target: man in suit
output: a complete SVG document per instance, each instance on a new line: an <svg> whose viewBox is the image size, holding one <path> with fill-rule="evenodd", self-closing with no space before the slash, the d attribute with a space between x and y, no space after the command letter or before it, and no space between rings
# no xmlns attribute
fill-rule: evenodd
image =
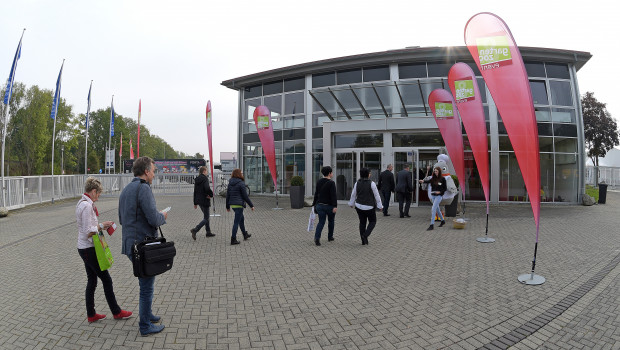
<svg viewBox="0 0 620 350"><path fill-rule="evenodd" d="M394 192L395 186L394 176L392 172L393 168L392 164L387 165L387 169L380 174L378 182L378 188L381 194L383 207L383 216L390 216L388 213L388 208L392 192Z"/></svg>
<svg viewBox="0 0 620 350"><path fill-rule="evenodd" d="M399 210L400 218L406 217L410 217L409 212L412 196L413 187L412 180L412 176L409 165L405 165L404 169L397 173L395 190L397 199L399 202ZM404 210L402 209L404 204Z"/></svg>

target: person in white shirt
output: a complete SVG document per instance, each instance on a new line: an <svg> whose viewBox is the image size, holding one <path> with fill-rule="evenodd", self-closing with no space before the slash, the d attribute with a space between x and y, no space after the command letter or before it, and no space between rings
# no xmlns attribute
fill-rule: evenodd
<svg viewBox="0 0 620 350"><path fill-rule="evenodd" d="M94 204L98 199L103 189L100 181L90 176L86 181L85 186L85 192L77 204L76 209L76 217L78 229L78 233L77 246L79 254L84 263L88 280L85 293L85 298L87 313L87 319L89 323L95 322L106 317L105 315L96 313L95 309L94 296L98 277L102 281L106 299L115 319L125 319L131 316L132 312L121 309L116 300L113 288L112 280L108 271L101 271L97 258L92 237L96 235L99 230L98 218L99 214ZM106 221L102 223L102 228L106 230L115 223L111 221Z"/></svg>
<svg viewBox="0 0 620 350"><path fill-rule="evenodd" d="M353 209L354 205L359 218L359 228L362 245L368 245L368 236L370 235L376 224L376 209L383 209L381 198L375 182L370 180L370 172L368 168L362 168L360 171L360 178L356 183L353 188L350 200L348 204Z"/></svg>

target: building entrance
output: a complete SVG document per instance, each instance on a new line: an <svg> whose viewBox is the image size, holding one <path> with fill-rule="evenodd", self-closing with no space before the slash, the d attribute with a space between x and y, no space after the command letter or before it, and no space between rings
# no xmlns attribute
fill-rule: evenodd
<svg viewBox="0 0 620 350"><path fill-rule="evenodd" d="M335 170L333 179L336 183L337 195L337 200L350 200L351 192L355 183L359 177L359 170L365 167L369 169L371 173L371 180L377 182L379 174L381 170L381 150L338 150L335 152L336 158Z"/></svg>
<svg viewBox="0 0 620 350"><path fill-rule="evenodd" d="M394 172L395 176L400 171L404 169L405 165L409 165L414 189L412 195L412 206L416 207L420 205L430 205L430 203L427 192L421 190L421 186L417 181L429 175L432 167L437 161L437 155L441 154L441 149L425 149L413 148L408 150L398 149L394 149Z"/></svg>

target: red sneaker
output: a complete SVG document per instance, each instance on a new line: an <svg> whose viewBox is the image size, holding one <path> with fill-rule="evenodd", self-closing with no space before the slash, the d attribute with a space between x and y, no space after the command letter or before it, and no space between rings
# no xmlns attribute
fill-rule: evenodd
<svg viewBox="0 0 620 350"><path fill-rule="evenodd" d="M118 320L121 319L126 319L132 316L133 313L129 311L121 310L119 313L113 316L115 320L116 319Z"/></svg>
<svg viewBox="0 0 620 350"><path fill-rule="evenodd" d="M100 314L96 314L92 317L88 317L88 322L90 323L95 322L99 320L107 318L106 317L106 315Z"/></svg>

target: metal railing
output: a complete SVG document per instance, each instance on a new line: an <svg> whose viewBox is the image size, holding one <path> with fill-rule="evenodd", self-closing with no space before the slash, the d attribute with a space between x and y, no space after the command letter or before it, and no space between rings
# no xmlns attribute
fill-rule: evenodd
<svg viewBox="0 0 620 350"><path fill-rule="evenodd" d="M609 186L613 188L620 186L620 167L609 167L601 166L597 167L593 166L586 166L586 184L594 186L597 186L595 177L595 172L598 167L598 183L605 183Z"/></svg>
<svg viewBox="0 0 620 350"><path fill-rule="evenodd" d="M12 210L35 204L43 203L52 201L52 180L54 184L53 191L53 199L57 200L80 197L84 191L85 180L90 176L97 178L101 181L105 194L118 195L135 177L131 174L93 174L91 175L58 175L53 177L49 175L40 176L6 177L5 182L7 190L7 201L6 206L8 210ZM154 194L193 194L193 185L196 174L156 174L151 186Z"/></svg>

